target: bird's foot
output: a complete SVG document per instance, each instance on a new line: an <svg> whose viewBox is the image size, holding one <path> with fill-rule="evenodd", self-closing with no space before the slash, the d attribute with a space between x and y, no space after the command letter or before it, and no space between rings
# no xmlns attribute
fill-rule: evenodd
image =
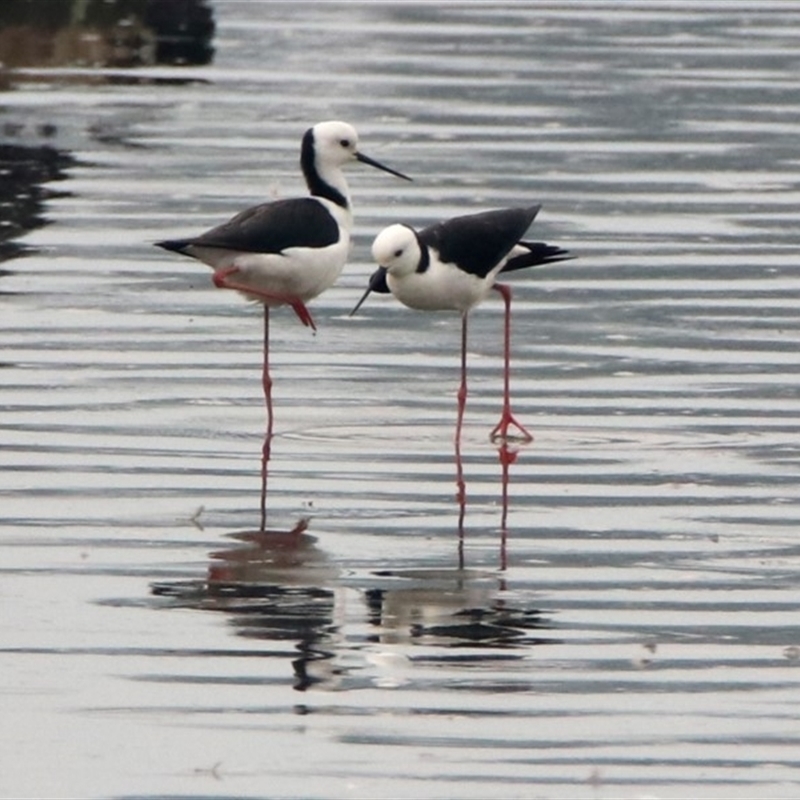
<svg viewBox="0 0 800 800"><path fill-rule="evenodd" d="M304 325L311 328L315 333L317 329L310 312L303 302L298 299L289 302L289 303L297 316Z"/></svg>
<svg viewBox="0 0 800 800"><path fill-rule="evenodd" d="M230 289L242 292L253 299L269 305L284 304L290 305L303 325L309 327L316 333L316 326L308 309L302 301L298 298L278 293L268 292L235 280L231 280L231 277L241 271L236 265L214 271L212 278L214 285L218 288Z"/></svg>
<svg viewBox="0 0 800 800"><path fill-rule="evenodd" d="M532 442L534 437L515 418L510 409L506 408L502 413L500 421L491 432L489 437L492 442L496 444L502 444L510 442L521 443L527 443ZM509 433L509 428L513 428L517 431L514 433Z"/></svg>

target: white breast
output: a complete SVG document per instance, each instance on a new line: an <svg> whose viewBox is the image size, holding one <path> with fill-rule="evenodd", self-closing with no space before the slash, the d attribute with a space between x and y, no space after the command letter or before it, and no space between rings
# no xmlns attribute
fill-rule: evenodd
<svg viewBox="0 0 800 800"><path fill-rule="evenodd" d="M449 264L443 264L432 258L429 268L423 273L414 272L400 277L392 275L391 270L387 276L387 283L394 296L404 304L412 308L422 310L456 310L463 313L484 300L490 291L499 268L483 278L464 272Z"/></svg>

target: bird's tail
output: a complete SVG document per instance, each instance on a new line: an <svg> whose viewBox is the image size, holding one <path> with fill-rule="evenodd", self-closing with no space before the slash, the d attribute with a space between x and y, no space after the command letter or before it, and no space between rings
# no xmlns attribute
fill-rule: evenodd
<svg viewBox="0 0 800 800"><path fill-rule="evenodd" d="M520 241L516 247L526 251L509 259L502 271L507 272L529 267L553 263L574 258L569 252L559 247L539 242Z"/></svg>
<svg viewBox="0 0 800 800"><path fill-rule="evenodd" d="M185 249L194 241L191 239L179 239L175 240L167 240L156 242L153 244L166 250L186 255Z"/></svg>

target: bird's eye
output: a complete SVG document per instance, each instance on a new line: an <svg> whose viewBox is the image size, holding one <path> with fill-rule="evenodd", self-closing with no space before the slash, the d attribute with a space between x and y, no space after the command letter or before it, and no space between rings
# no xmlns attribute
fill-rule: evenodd
<svg viewBox="0 0 800 800"><path fill-rule="evenodd" d="M397 249L394 253L394 257L397 258L399 258L403 253L403 249Z"/></svg>
<svg viewBox="0 0 800 800"><path fill-rule="evenodd" d="M344 138L340 140L340 145L344 148L348 148L352 145L351 144L349 139Z"/></svg>

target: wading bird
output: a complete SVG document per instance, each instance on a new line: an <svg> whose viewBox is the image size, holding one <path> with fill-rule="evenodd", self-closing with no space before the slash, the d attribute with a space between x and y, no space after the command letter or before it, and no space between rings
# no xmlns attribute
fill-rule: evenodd
<svg viewBox="0 0 800 800"><path fill-rule="evenodd" d="M541 207L537 205L525 208L510 208L457 217L417 231L403 224L394 224L384 229L373 242L372 254L379 267L371 276L368 287L351 314L356 312L371 292L391 293L406 306L426 311L453 310L460 312L462 317L461 362L461 383L458 395L458 411L455 440L458 449L467 393L466 358L468 312L484 300L493 289L500 293L505 303L504 352L504 388L503 407L500 420L490 434L493 441L508 441L511 425L518 431L514 439L531 442L532 436L512 415L510 399L510 287L495 282L499 275L525 268L561 261L572 257L563 249L543 243L521 240Z"/></svg>
<svg viewBox="0 0 800 800"><path fill-rule="evenodd" d="M349 254L353 215L348 185L342 167L356 160L407 180L407 176L381 164L360 152L357 132L351 125L340 121L325 121L307 130L302 139L300 163L310 196L279 200L254 206L241 212L228 221L197 236L156 242L158 247L197 259L213 268L213 282L217 287L236 290L264 305L264 354L262 378L267 412L267 436L265 442L264 461L268 460L272 426L271 378L269 372L269 308L289 304L303 324L317 329L305 304L333 285L343 268Z"/></svg>

